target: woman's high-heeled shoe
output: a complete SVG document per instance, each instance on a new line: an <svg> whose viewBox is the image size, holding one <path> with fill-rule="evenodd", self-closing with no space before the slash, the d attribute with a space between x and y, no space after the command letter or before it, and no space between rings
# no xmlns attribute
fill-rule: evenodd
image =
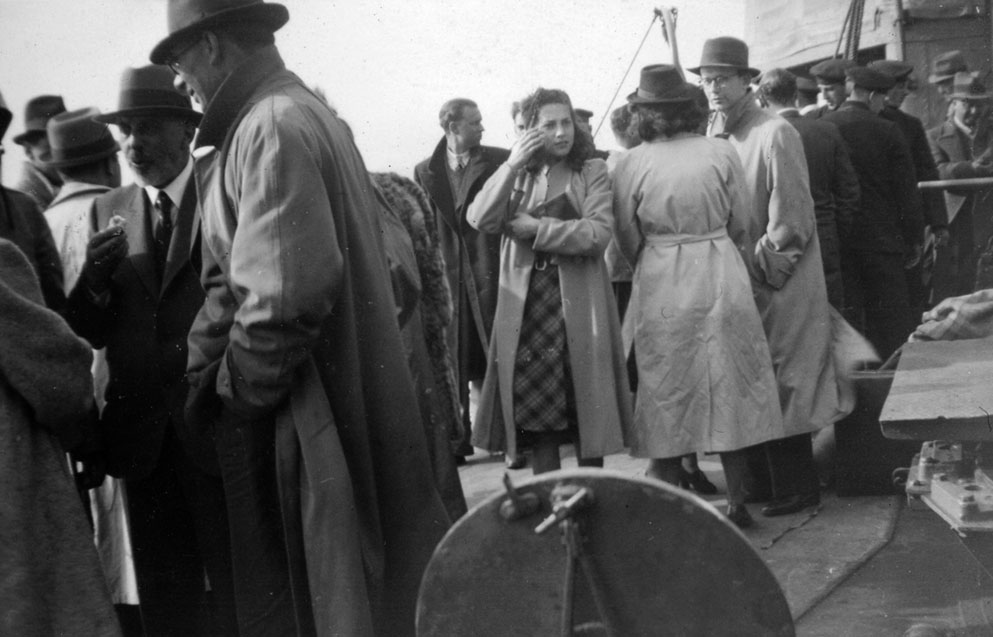
<svg viewBox="0 0 993 637"><path fill-rule="evenodd" d="M684 469L680 469L678 486L685 489L689 488L702 495L715 495L718 491L717 487L711 483L702 470L698 469L692 472L687 471Z"/></svg>

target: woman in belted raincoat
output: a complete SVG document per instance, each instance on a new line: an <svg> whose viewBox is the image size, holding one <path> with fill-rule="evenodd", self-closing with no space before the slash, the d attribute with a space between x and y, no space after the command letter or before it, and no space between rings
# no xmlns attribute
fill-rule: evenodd
<svg viewBox="0 0 993 637"><path fill-rule="evenodd" d="M491 450L505 450L513 458L520 446L533 448L535 474L559 468L559 444L574 442L581 465L602 466L602 456L623 449L623 430L630 423L631 401L621 347L619 324L603 256L612 234L613 219L607 168L601 159L592 159L592 139L575 128L575 117L568 97L563 91L538 89L521 104L529 129L516 142L507 162L491 176L467 211L468 222L482 232L502 234L499 291L486 375L473 432L473 445Z"/></svg>
<svg viewBox="0 0 993 637"><path fill-rule="evenodd" d="M616 238L621 251L635 268L632 293L623 329L625 347L634 346L639 381L630 446L633 457L651 458L647 474L677 484L682 455L699 451L731 451L783 436L782 422L769 349L752 293L747 269L727 230L749 208L742 164L730 143L694 133L705 117L693 99L695 88L683 81L675 66L657 65L644 69L639 89L628 98L638 115L643 143L622 157L615 168L613 197L616 217ZM730 514L741 512L744 495L737 484L728 484Z"/></svg>

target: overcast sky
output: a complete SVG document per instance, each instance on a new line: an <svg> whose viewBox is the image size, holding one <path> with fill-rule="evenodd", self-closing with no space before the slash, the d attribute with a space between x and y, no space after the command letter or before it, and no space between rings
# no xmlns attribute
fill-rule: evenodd
<svg viewBox="0 0 993 637"><path fill-rule="evenodd" d="M479 101L486 128L483 144L507 147L511 140L509 104L539 86L566 89L576 105L594 111L596 122L611 105L611 98L651 22L655 3L639 0L284 0L291 21L277 33L277 43L289 67L309 84L320 86L356 132L357 142L371 170L393 170L409 176L415 164L431 152L441 135L436 113L446 99L462 95ZM63 94L69 109L92 105L104 111L115 109L120 73L127 66L146 65L148 52L166 33L165 0L0 0L0 90L15 117L5 138L4 183L11 183L24 154L9 139L23 130L23 106L31 96L43 93ZM682 64L694 67L706 37L743 34L743 0L682 0L669 3L679 11L678 34ZM636 87L641 65L672 61L656 22L614 106ZM607 125L596 139L601 148L615 147Z"/></svg>

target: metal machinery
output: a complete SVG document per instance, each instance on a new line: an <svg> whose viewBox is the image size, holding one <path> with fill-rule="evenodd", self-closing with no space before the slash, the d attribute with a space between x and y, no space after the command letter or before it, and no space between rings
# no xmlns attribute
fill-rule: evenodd
<svg viewBox="0 0 993 637"><path fill-rule="evenodd" d="M539 475L514 486L505 478L506 492L493 495L460 519L439 544L422 580L417 612L417 634L422 637L540 635L603 635L628 637L641 635L794 636L793 620L781 589L764 562L740 532L704 500L665 484L601 469L573 469Z"/></svg>
<svg viewBox="0 0 993 637"><path fill-rule="evenodd" d="M889 438L927 440L902 477L910 504L923 503L948 522L983 567L993 575L993 339L912 343L905 345L890 392L880 416L883 435Z"/></svg>

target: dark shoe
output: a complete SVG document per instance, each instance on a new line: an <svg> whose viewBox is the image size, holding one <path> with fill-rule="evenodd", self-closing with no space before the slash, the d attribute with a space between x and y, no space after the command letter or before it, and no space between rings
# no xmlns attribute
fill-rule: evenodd
<svg viewBox="0 0 993 637"><path fill-rule="evenodd" d="M456 466L464 466L467 464L467 460L466 456L460 455L456 455L455 458L455 462Z"/></svg>
<svg viewBox="0 0 993 637"><path fill-rule="evenodd" d="M772 501L766 506L761 509L762 516L770 517L780 516L799 512L806 508L816 506L820 504L820 498L819 493L807 493L809 494L796 495Z"/></svg>
<svg viewBox="0 0 993 637"><path fill-rule="evenodd" d="M702 495L713 495L719 492L717 488L706 476L699 468L693 472L689 472L683 469L680 469L678 486L685 489L689 488Z"/></svg>
<svg viewBox="0 0 993 637"><path fill-rule="evenodd" d="M524 455L520 455L516 457L505 456L505 465L507 469L516 470L524 468L527 464L526 458Z"/></svg>
<svg viewBox="0 0 993 637"><path fill-rule="evenodd" d="M731 504L727 506L726 517L739 528L742 529L747 528L753 525L754 521L745 505L737 505Z"/></svg>

